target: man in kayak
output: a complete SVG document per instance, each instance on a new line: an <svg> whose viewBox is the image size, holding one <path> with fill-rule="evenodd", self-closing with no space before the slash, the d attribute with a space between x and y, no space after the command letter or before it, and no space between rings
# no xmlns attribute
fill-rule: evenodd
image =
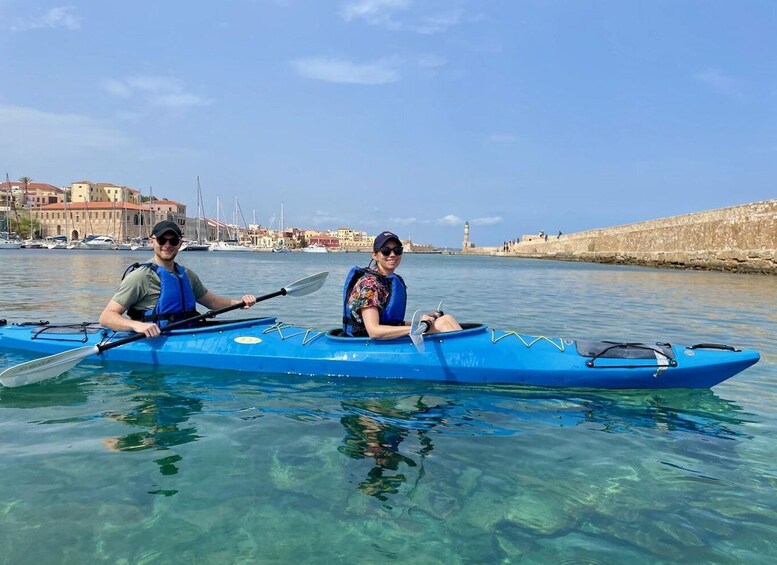
<svg viewBox="0 0 777 565"><path fill-rule="evenodd" d="M167 220L157 223L153 228L150 240L155 255L152 260L125 274L120 286L101 314L99 321L101 325L115 331L133 331L151 337L159 336L165 324L197 315L195 302L212 310L219 309L243 302L248 309L256 303L256 298L248 293L238 300L215 294L207 289L195 273L174 262L182 242L182 232L175 222ZM129 318L122 316L127 311Z"/></svg>
<svg viewBox="0 0 777 565"><path fill-rule="evenodd" d="M406 296L406 286L403 280L395 271L401 262L403 249L399 236L389 231L384 231L374 239L372 259L375 263L375 269L354 267L347 277L344 293L343 335L379 339L391 339L409 335L411 330L410 324L405 321ZM431 312L420 318L428 323L427 333L439 333L463 329L452 316L437 312Z"/></svg>

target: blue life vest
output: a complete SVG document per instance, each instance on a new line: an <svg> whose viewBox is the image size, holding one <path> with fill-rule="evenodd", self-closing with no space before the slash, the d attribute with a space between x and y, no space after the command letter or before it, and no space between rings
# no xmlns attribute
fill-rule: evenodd
<svg viewBox="0 0 777 565"><path fill-rule="evenodd" d="M404 325L407 297L406 284L400 275L392 274L387 276L369 268L354 266L349 272L345 280L343 295L343 335L358 337L363 337L368 335L364 324L357 321L348 305L348 298L355 285L364 275L369 274L377 277L388 290L388 302L380 308L380 325Z"/></svg>
<svg viewBox="0 0 777 565"><path fill-rule="evenodd" d="M152 309L145 310L136 308L129 308L128 315L135 320L157 323L161 327L169 323L197 316L196 301L191 283L184 268L176 263L174 265L176 274L152 262L141 264L136 263L128 268L124 275L139 267L149 267L160 279L161 290L156 306Z"/></svg>

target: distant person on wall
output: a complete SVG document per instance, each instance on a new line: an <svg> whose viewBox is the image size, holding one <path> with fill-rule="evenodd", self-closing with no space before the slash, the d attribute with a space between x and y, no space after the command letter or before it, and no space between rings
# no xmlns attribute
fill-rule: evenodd
<svg viewBox="0 0 777 565"><path fill-rule="evenodd" d="M194 272L174 262L182 242L182 232L175 222L167 220L157 223L153 228L150 240L155 256L148 263L132 265L126 272L118 289L101 314L99 321L101 325L115 331L132 331L154 337L159 335L164 325L197 315L196 302L212 310L224 308L242 302L249 308L256 303L256 298L248 293L238 300L214 294L207 289ZM127 311L129 318L122 316Z"/></svg>
<svg viewBox="0 0 777 565"><path fill-rule="evenodd" d="M343 325L344 335L377 339L392 339L409 335L411 328L405 317L407 295L404 280L394 272L401 262L403 249L399 236L385 230L374 239L372 259L368 267L354 267L346 278L343 297L344 302ZM425 315L420 319L429 323L429 328L426 333L439 333L460 330L461 326L452 316L437 312L432 312ZM374 260L375 269L370 268Z"/></svg>

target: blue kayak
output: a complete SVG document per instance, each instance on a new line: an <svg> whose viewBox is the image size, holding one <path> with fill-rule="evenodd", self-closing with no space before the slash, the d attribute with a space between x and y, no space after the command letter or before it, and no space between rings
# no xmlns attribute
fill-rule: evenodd
<svg viewBox="0 0 777 565"><path fill-rule="evenodd" d="M551 387L640 388L709 388L739 373L759 361L759 353L751 350L740 350L726 345L708 344L680 347L662 343L648 344L574 340L523 335L510 331L493 330L484 324L464 324L462 331L426 336L422 352L408 338L378 340L342 336L339 330L319 331L283 323L272 317L226 322L208 322L196 328L175 330L153 339L141 339L103 352L87 359L249 372L336 377L421 380L441 383L498 384ZM47 355L110 342L127 336L90 323L62 325L43 323L0 325L0 347Z"/></svg>

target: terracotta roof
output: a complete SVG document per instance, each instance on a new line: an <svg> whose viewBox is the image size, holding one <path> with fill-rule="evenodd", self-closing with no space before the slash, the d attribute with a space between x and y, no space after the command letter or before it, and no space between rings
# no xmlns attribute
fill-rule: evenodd
<svg viewBox="0 0 777 565"><path fill-rule="evenodd" d="M175 201L167 199L167 198L160 199L158 198L154 198L153 204L156 205L166 205L185 206L185 205Z"/></svg>
<svg viewBox="0 0 777 565"><path fill-rule="evenodd" d="M143 211L149 212L149 205L140 205L132 203L96 202L68 202L67 209L72 210L122 210L120 209ZM42 206L38 209L45 211L51 211L66 210L65 203L57 203Z"/></svg>
<svg viewBox="0 0 777 565"><path fill-rule="evenodd" d="M62 189L53 185L46 183L41 183L31 182L27 184L27 190L42 190L57 191L62 192ZM13 188L24 189L24 184L18 181L3 181L0 185L1 188L6 191Z"/></svg>

